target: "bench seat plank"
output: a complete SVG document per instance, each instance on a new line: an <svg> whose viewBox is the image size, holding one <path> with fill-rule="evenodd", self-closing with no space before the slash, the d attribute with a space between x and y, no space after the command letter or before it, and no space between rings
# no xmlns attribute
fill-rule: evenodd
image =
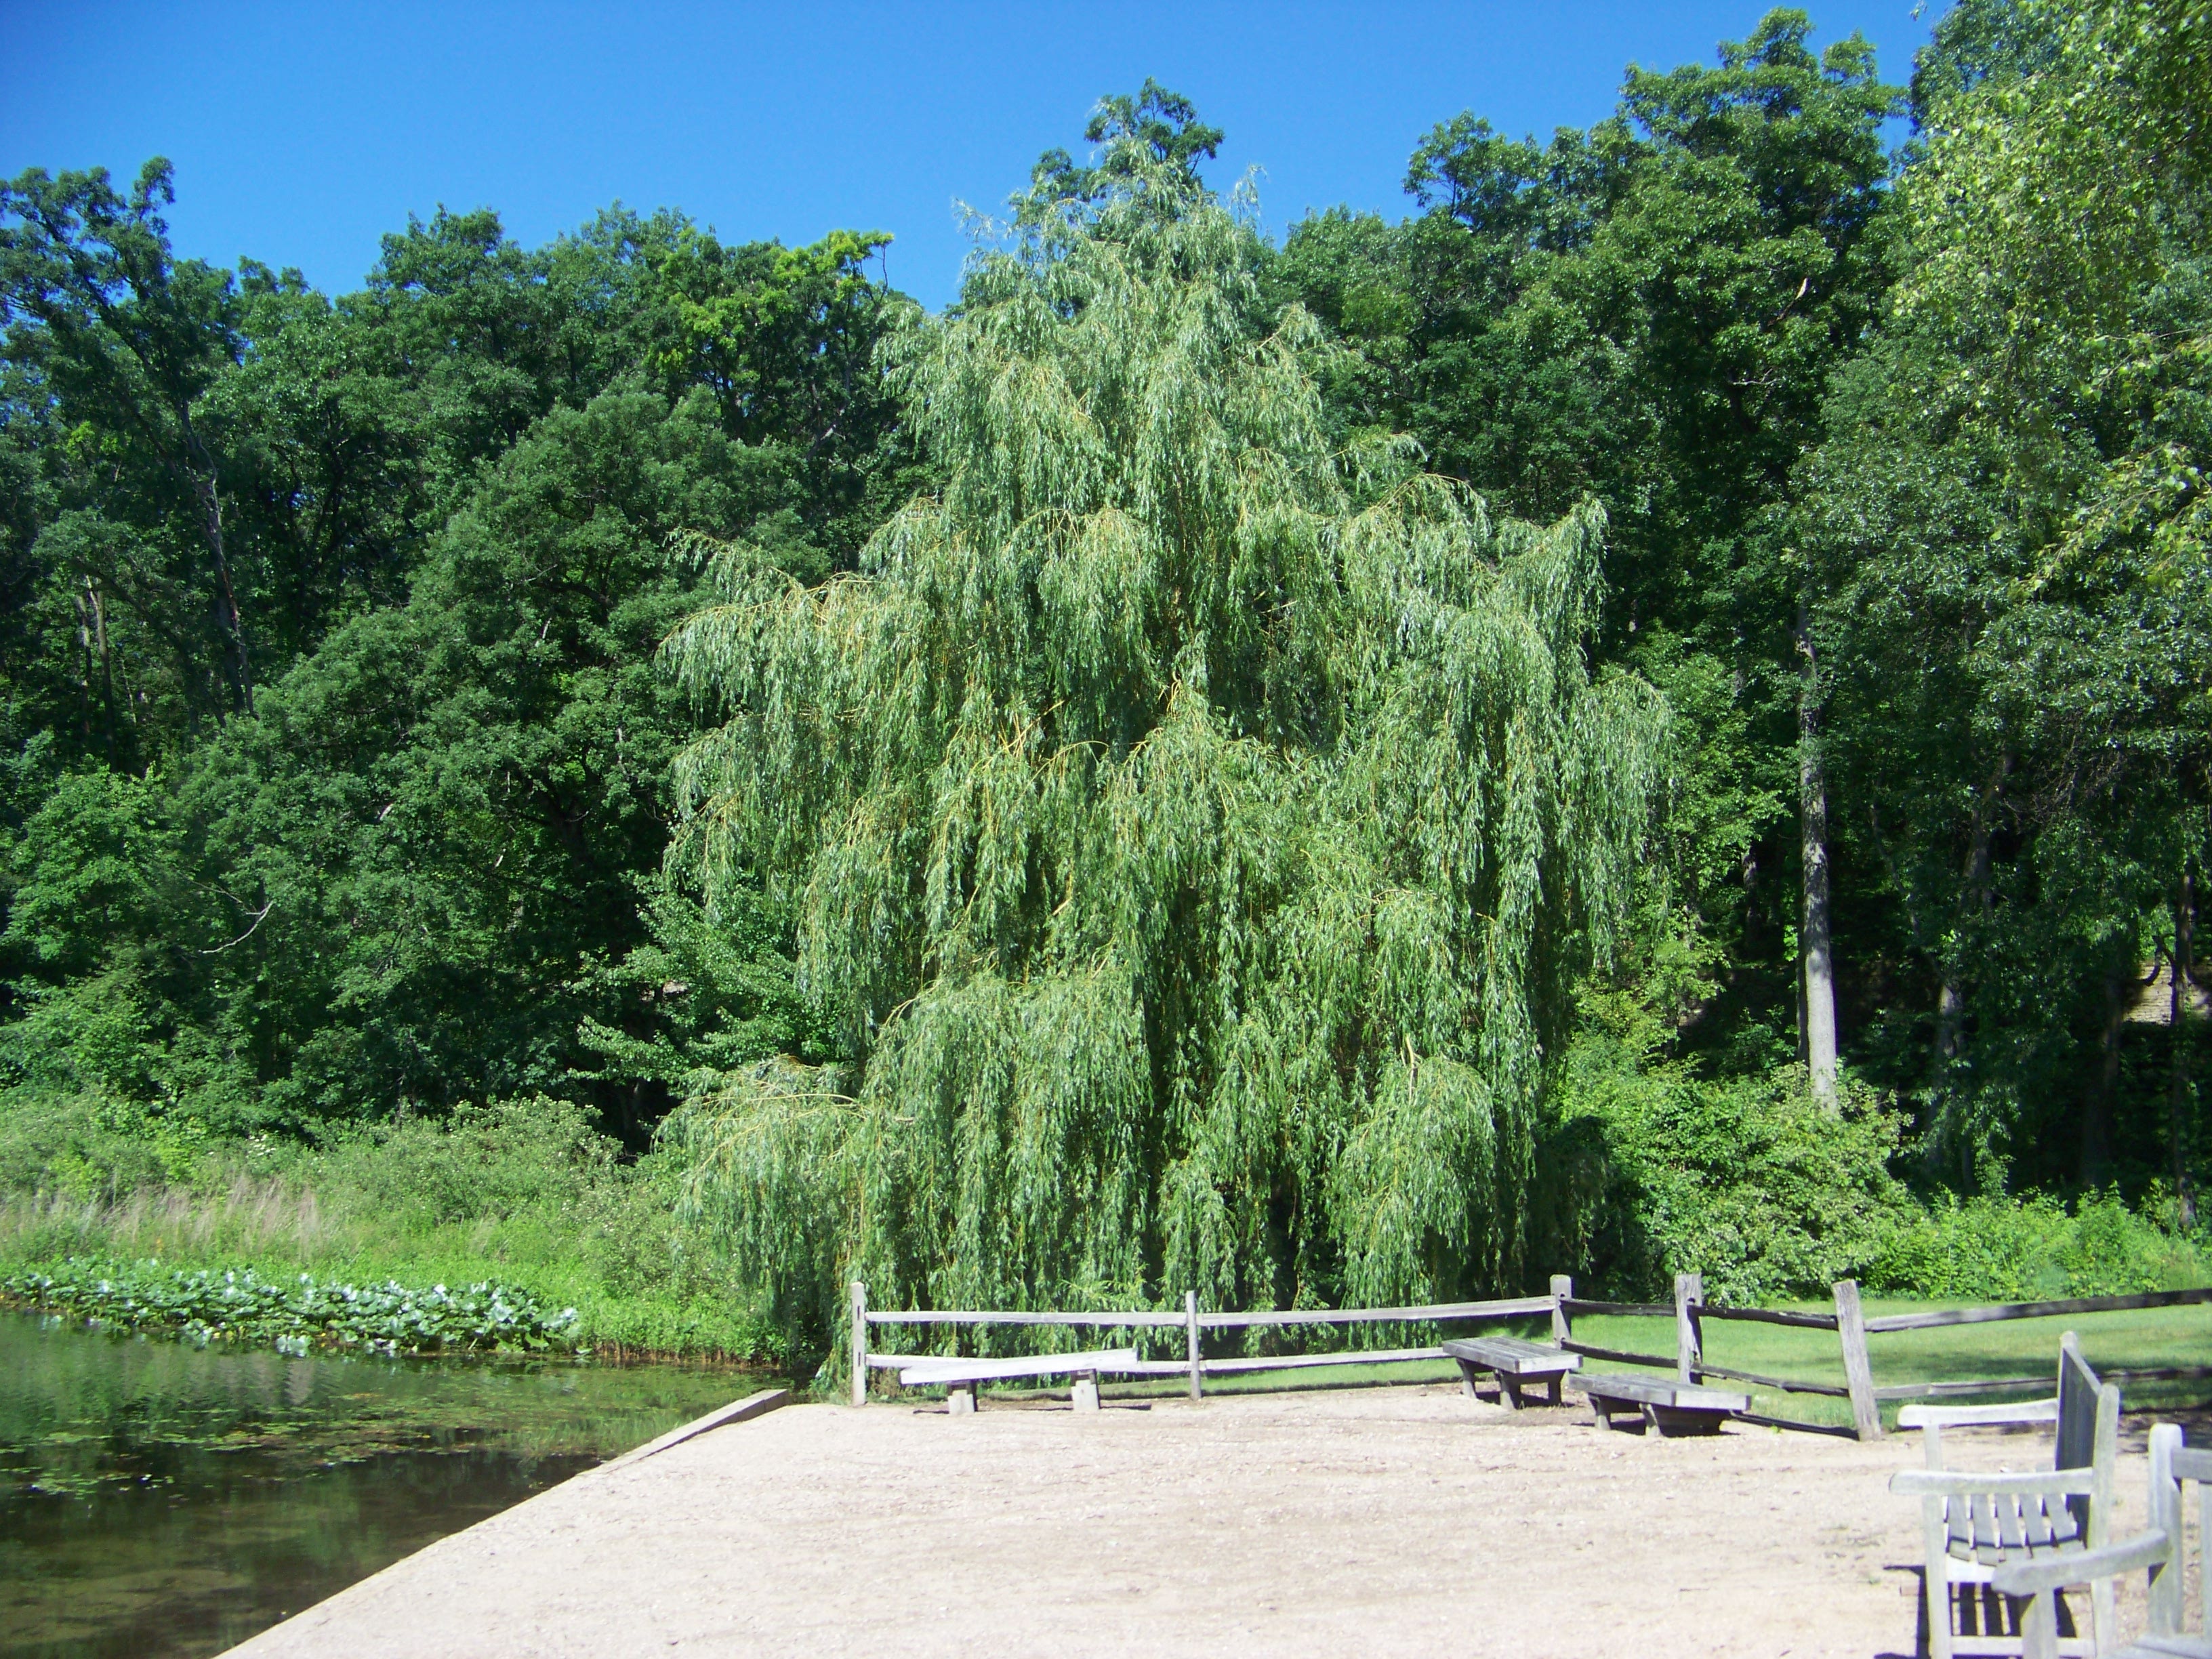
<svg viewBox="0 0 2212 1659"><path fill-rule="evenodd" d="M900 1382L910 1386L928 1386L1016 1378L1124 1371L1139 1364L1133 1347L1066 1353L987 1358L946 1358L921 1359L900 1370Z"/></svg>
<svg viewBox="0 0 2212 1659"><path fill-rule="evenodd" d="M1513 1337L1479 1337L1446 1340L1440 1345L1443 1352L1455 1359L1461 1370L1463 1392L1473 1396L1479 1375L1486 1371L1497 1375L1501 1403L1516 1411L1523 1407L1522 1382L1540 1382L1548 1387L1551 1405L1561 1404L1560 1382L1566 1373L1580 1370L1581 1358L1553 1346Z"/></svg>
<svg viewBox="0 0 2212 1659"><path fill-rule="evenodd" d="M1579 1370L1582 1358L1550 1345L1510 1337L1491 1337L1450 1340L1439 1345L1446 1354L1487 1370L1523 1376L1540 1376Z"/></svg>
<svg viewBox="0 0 2212 1659"><path fill-rule="evenodd" d="M1610 1426L1616 1413L1640 1416L1645 1424L1662 1435L1682 1433L1717 1433L1724 1419L1749 1410L1748 1394L1683 1382L1608 1374L1583 1374L1576 1381L1593 1407Z"/></svg>
<svg viewBox="0 0 2212 1659"><path fill-rule="evenodd" d="M1738 1413L1749 1410L1749 1394L1672 1381L1609 1374L1585 1374L1577 1378L1577 1385L1587 1395L1632 1402L1638 1405L1658 1405L1675 1409Z"/></svg>

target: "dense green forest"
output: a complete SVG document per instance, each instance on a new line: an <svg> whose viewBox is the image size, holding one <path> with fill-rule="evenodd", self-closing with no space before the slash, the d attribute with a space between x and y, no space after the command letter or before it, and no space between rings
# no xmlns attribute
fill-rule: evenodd
<svg viewBox="0 0 2212 1659"><path fill-rule="evenodd" d="M189 179L30 171L0 187L0 1165L11 1261L84 1247L433 1266L465 1259L580 1301L597 1335L663 1348L817 1340L853 1273L883 1302L1395 1301L1578 1274L1629 1291L1697 1267L1720 1295L1802 1293L1841 1273L1922 1294L2152 1283L2200 1273L2202 972L2193 946L2212 758L2212 8L1961 0L1896 84L1857 37L1814 50L1806 15L1778 9L1711 64L1628 73L1613 118L1539 142L1452 117L1413 149L1401 220L1331 210L1270 239L1195 108L1156 84L1098 105L1081 155L1048 149L936 316L871 274L881 234L835 230L807 247L726 241L677 212L616 210L535 251L478 210L393 232L362 290L334 297L249 259L230 272L173 253L162 214Z"/></svg>

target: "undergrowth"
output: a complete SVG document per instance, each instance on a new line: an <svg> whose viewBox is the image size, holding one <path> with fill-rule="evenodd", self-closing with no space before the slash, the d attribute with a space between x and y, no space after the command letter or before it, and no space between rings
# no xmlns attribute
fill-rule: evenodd
<svg viewBox="0 0 2212 1659"><path fill-rule="evenodd" d="M0 1273L64 1276L71 1258L109 1263L157 1261L170 1268L250 1271L262 1282L397 1285L421 1298L440 1285L490 1285L538 1308L575 1310L565 1339L605 1357L679 1356L789 1363L793 1341L757 1312L756 1300L677 1218L677 1170L665 1153L625 1163L580 1107L544 1097L461 1109L439 1121L418 1119L307 1146L259 1138L161 1147L148 1126L80 1098L23 1099L0 1101Z"/></svg>

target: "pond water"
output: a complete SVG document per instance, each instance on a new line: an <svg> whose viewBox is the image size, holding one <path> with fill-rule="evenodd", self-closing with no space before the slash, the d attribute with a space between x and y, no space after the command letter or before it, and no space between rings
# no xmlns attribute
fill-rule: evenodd
<svg viewBox="0 0 2212 1659"><path fill-rule="evenodd" d="M708 1367L286 1357L111 1334L27 1314L0 1312L0 1659L213 1655L410 1553L770 1381L754 1374Z"/></svg>

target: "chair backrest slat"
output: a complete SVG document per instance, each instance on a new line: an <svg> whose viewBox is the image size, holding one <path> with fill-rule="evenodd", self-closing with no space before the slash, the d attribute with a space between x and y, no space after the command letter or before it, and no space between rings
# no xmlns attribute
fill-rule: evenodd
<svg viewBox="0 0 2212 1659"><path fill-rule="evenodd" d="M2057 1381L2058 1416L2054 1467L2061 1470L2093 1467L2096 1451L2100 1380L2081 1355L2075 1334L2068 1331L2061 1338ZM2078 1526L2087 1529L2091 1499L2078 1494L2065 1500Z"/></svg>
<svg viewBox="0 0 2212 1659"><path fill-rule="evenodd" d="M2055 1467L2061 1469L2087 1467L2094 1455L2096 1405L2100 1380L2080 1352L2075 1334L2069 1331L2062 1338L2057 1375L2058 1415Z"/></svg>

